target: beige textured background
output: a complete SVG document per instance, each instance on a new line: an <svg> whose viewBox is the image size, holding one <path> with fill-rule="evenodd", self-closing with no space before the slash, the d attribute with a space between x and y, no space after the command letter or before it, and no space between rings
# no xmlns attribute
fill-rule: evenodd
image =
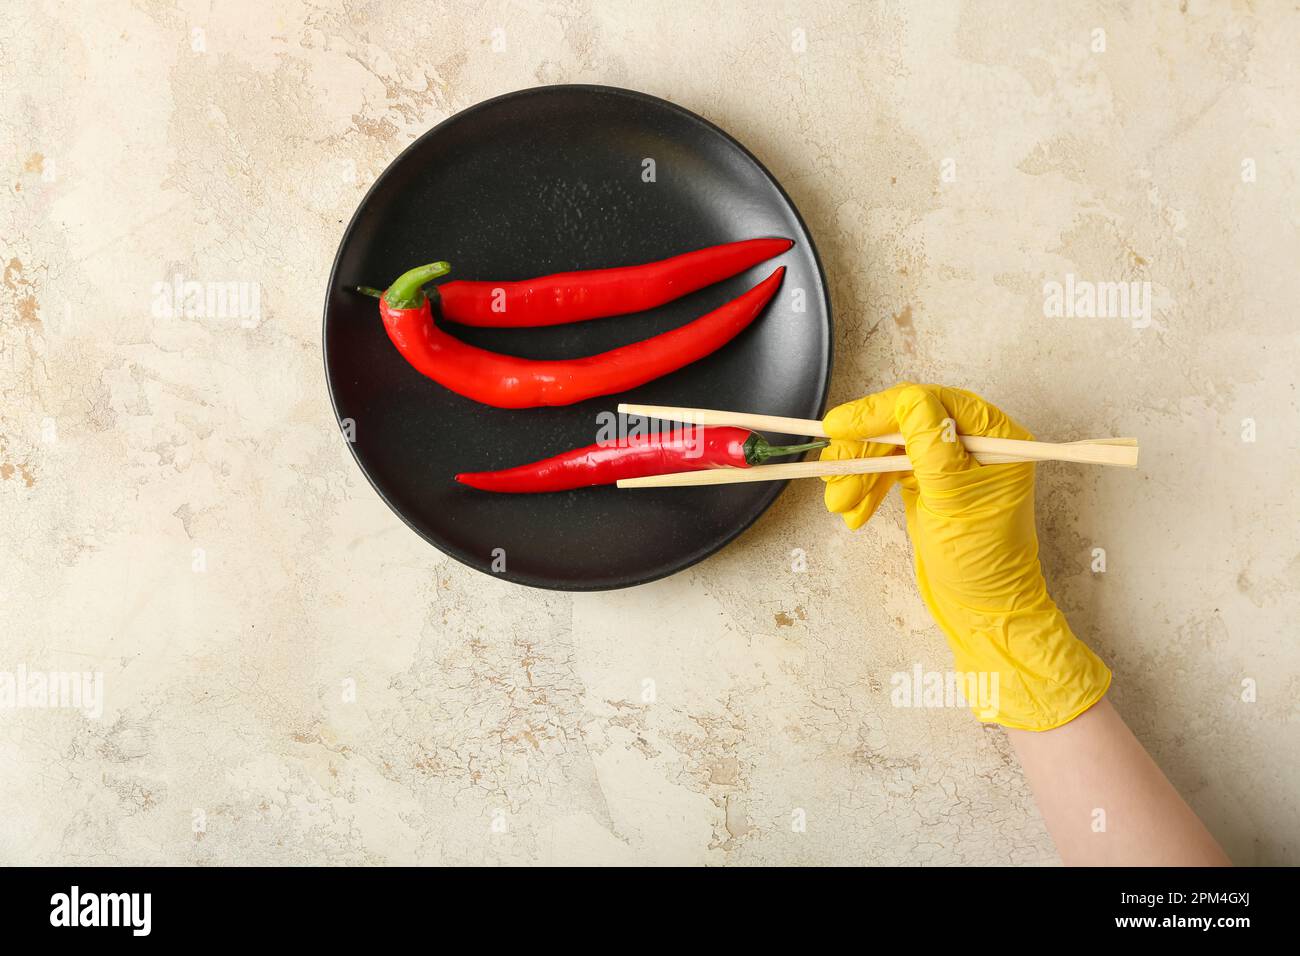
<svg viewBox="0 0 1300 956"><path fill-rule="evenodd" d="M0 863L1055 863L1056 857L1002 734L957 710L898 710L888 700L891 672L949 667L948 650L917 599L897 500L857 535L822 513L817 483L792 487L767 517L725 552L678 577L626 592L572 596L523 590L466 570L423 544L374 496L341 442L323 382L319 312L336 241L364 190L404 145L439 120L490 95L547 82L598 82L635 87L696 109L743 140L790 190L821 246L837 309L836 401L909 377L974 387L1048 438L1133 433L1145 444L1139 473L1048 465L1040 470L1040 522L1049 581L1078 631L1114 666L1116 704L1238 863L1296 863L1300 833L1297 457L1297 246L1300 17L1285 3L690 3L301 3L119 1L14 5L0 23L0 133L4 194L0 209L0 668L102 670L107 708L98 722L64 710L0 710ZM1095 281L1151 281L1155 323L1043 318L1042 283L1069 273ZM261 284L261 323L154 317L152 285L174 276ZM1107 549L1107 573L1090 570L1094 546ZM807 552L807 572L791 572L794 548ZM1258 701L1242 702L1242 680L1256 681Z"/></svg>

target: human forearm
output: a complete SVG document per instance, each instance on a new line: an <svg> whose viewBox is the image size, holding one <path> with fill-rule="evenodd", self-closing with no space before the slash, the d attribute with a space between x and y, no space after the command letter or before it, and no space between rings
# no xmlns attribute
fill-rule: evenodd
<svg viewBox="0 0 1300 956"><path fill-rule="evenodd" d="M1068 865L1153 865L1198 866L1231 865L1226 855L1134 736L1108 699L1104 698L1080 716L1056 729L1037 732L1006 730L1062 859Z"/></svg>

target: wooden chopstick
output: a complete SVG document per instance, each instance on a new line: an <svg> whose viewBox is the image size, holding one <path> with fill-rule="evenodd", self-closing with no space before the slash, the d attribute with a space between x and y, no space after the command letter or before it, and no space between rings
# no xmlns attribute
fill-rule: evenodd
<svg viewBox="0 0 1300 956"><path fill-rule="evenodd" d="M793 462L742 469L723 468L620 480L618 488L677 487L911 470L911 462L904 454L879 457L830 461ZM1059 461L1136 468L1139 450L1137 440L1132 438L1099 438L1067 443L1036 442L978 436L960 436L964 446L981 465L1029 461ZM786 434L826 437L820 421L703 409L621 403L618 412L699 425L729 425ZM871 437L870 442L897 445L906 444L899 433Z"/></svg>
<svg viewBox="0 0 1300 956"><path fill-rule="evenodd" d="M672 421L704 425L728 425L781 434L802 435L820 438L827 437L820 421L709 409L620 403L618 407L618 413L638 415ZM901 436L882 436L882 438L898 437L898 441L885 443L902 444Z"/></svg>
<svg viewBox="0 0 1300 956"><path fill-rule="evenodd" d="M1136 467L1138 454L1136 439L1094 439L1064 444L964 435L960 439L969 452L1014 456L1014 460L1047 460L1129 467ZM703 409L622 403L618 407L618 412L703 425L730 425L787 434L827 437L820 421ZM897 445L906 444L900 433L890 433L869 438L869 442Z"/></svg>
<svg viewBox="0 0 1300 956"><path fill-rule="evenodd" d="M911 471L912 461L905 455L887 455L881 457L827 461L819 460L756 466L751 468L720 468L618 480L617 488L630 488L679 487L736 483L899 471ZM1033 459L1008 455L975 452L972 457L983 465L1031 461L1062 460L1078 461L1077 458L1053 458L1040 455ZM1117 464L1114 462L1098 462L1105 464ZM1115 446L1133 448L1137 446Z"/></svg>

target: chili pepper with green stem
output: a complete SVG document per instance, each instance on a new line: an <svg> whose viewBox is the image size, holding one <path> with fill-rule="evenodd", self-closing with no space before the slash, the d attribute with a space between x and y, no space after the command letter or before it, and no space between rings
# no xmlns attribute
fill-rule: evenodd
<svg viewBox="0 0 1300 956"><path fill-rule="evenodd" d="M423 285L449 271L450 265L442 261L407 271L380 295L379 308L387 334L400 353L418 371L456 393L501 409L564 405L627 390L677 370L708 355L725 345L755 320L774 295L786 270L782 267L743 295L680 327L597 355L563 360L534 360L506 355L470 345L437 327ZM370 295L378 290L358 288Z"/></svg>
<svg viewBox="0 0 1300 956"><path fill-rule="evenodd" d="M826 440L791 446L771 446L763 436L746 429L724 426L695 426L671 431L629 436L617 443L595 444L571 450L543 460L498 471L460 473L455 476L457 481L483 491L511 493L551 492L614 483L621 479L725 467L745 468L760 464L772 457L800 454L829 445Z"/></svg>

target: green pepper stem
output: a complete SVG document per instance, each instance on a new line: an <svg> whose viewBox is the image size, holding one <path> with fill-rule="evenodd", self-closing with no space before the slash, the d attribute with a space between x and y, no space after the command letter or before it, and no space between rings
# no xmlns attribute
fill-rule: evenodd
<svg viewBox="0 0 1300 956"><path fill-rule="evenodd" d="M830 444L829 440L822 440L798 445L786 446L769 446L765 449L767 457L777 457L800 454L813 450L823 448Z"/></svg>
<svg viewBox="0 0 1300 956"><path fill-rule="evenodd" d="M409 270L392 283L385 294L390 307L398 309L418 308L424 304L425 298L422 286L434 279L446 274L450 271L450 265L443 260Z"/></svg>
<svg viewBox="0 0 1300 956"><path fill-rule="evenodd" d="M380 290L367 286L357 286L352 289L361 294L376 298L382 298L383 292Z"/></svg>
<svg viewBox="0 0 1300 956"><path fill-rule="evenodd" d="M746 465L752 466L761 464L772 457L800 454L809 451L825 447L831 443L827 440L823 440L791 446L771 446L764 437L756 432L752 432L744 443L743 452Z"/></svg>

